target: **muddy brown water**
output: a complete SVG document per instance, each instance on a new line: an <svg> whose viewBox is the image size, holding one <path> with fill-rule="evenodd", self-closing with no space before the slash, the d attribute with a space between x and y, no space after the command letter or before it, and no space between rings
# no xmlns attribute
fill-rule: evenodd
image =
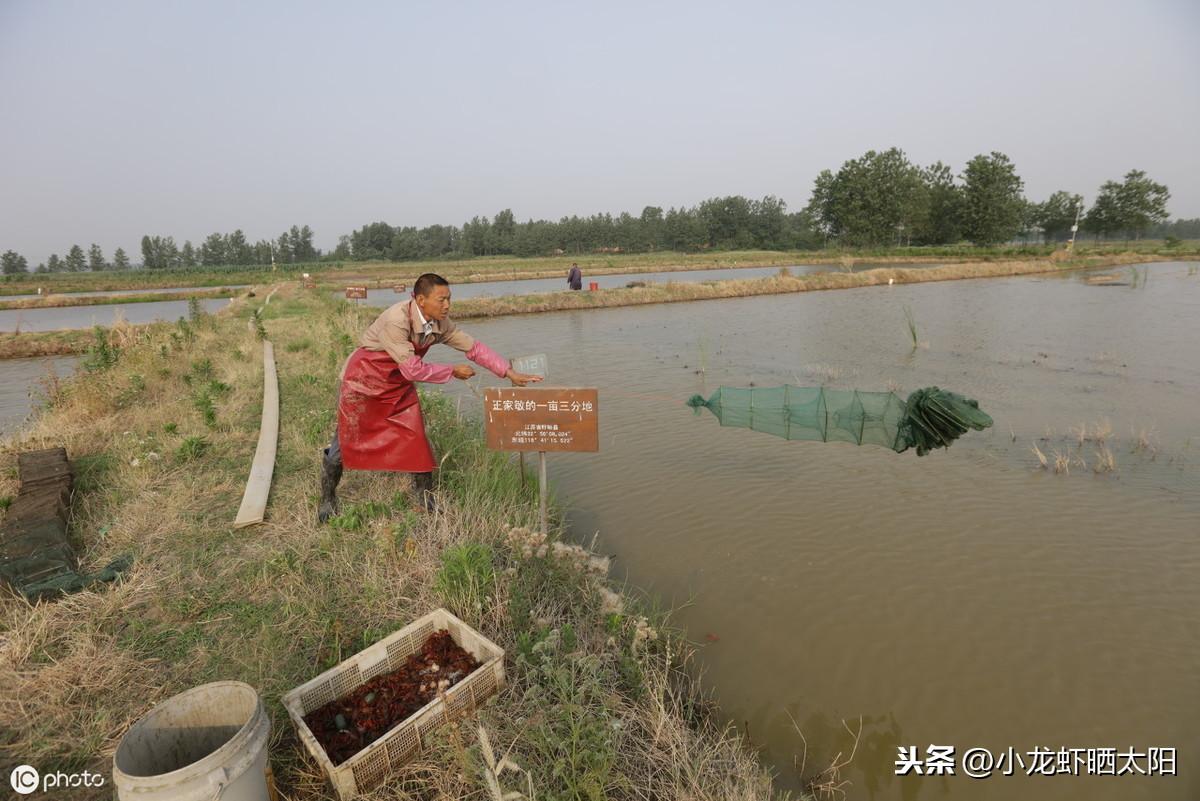
<svg viewBox="0 0 1200 801"><path fill-rule="evenodd" d="M1196 407L1200 396L1200 276L1187 264L1165 263L1115 271L1129 287L1089 286L1076 275L959 281L506 318L464 324L466 329L507 355L546 352L553 384L599 387L602 449L596 454L551 454L550 471L578 539L599 531L599 549L616 555L623 578L661 604L680 607L674 618L700 646L698 666L727 719L746 732L787 789L802 783L795 765L807 749L806 776L852 748L841 721L863 728L854 761L840 773L849 799L1029 799L1182 801L1200 796L1200 434ZM996 426L925 458L870 447L786 441L742 429L722 428L707 410L696 416L682 404L690 394L754 382L880 389L937 385L975 397ZM897 747L930 745L1026 752L1039 748L1176 748L1178 777L995 775L984 780L955 776L896 776ZM1034 444L1048 456L1070 454L1069 474L1037 469ZM1097 424L1115 461L1115 472L1098 473ZM903 307L911 308L920 345L913 349ZM436 348L430 359L453 361L453 352ZM459 385L465 408L479 402Z"/></svg>

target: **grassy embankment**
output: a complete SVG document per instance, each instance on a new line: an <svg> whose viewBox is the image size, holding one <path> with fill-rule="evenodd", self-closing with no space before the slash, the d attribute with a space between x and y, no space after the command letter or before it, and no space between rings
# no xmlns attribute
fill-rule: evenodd
<svg viewBox="0 0 1200 801"><path fill-rule="evenodd" d="M239 292L226 286L208 289L196 289L184 292L174 292L126 294L99 296L73 297L61 294L54 294L42 296L32 296L16 300L0 301L0 310L32 309L155 302L197 299L216 299L233 297Z"/></svg>
<svg viewBox="0 0 1200 801"><path fill-rule="evenodd" d="M319 285L336 288L348 283L365 282L377 288L412 279L427 271L437 272L456 282L555 277L564 277L569 264L576 261L586 275L712 268L822 264L889 262L985 261L1048 258L1057 248L1049 245L1011 245L983 248L960 244L955 246L851 249L846 248L788 251L753 250L731 251L569 254L549 257L517 257L495 256L435 259L406 262L319 262L284 266L275 271L259 266L0 276L0 294L35 294L40 286L45 294L72 292L181 287L219 287L234 284L260 284L298 278L307 271ZM1200 242L1189 240L1170 246L1157 239L1124 243L1079 243L1076 253L1087 255L1112 255L1122 253L1159 256L1164 259L1193 258L1200 254Z"/></svg>
<svg viewBox="0 0 1200 801"><path fill-rule="evenodd" d="M1130 252L1107 254L1094 253L1067 258L1060 252L1045 259L992 261L987 259L914 269L883 267L855 272L842 269L807 275L792 275L783 271L779 275L760 279L715 281L699 283L687 282L654 283L644 287L604 289L593 292L561 292L464 300L455 303L455 316L465 318L561 310L598 308L860 287L886 284L890 278L896 283L906 283L1034 274L1142 263L1161 260L1163 256ZM91 341L91 335L81 332L28 332L23 334L0 333L0 359L81 352ZM644 265L644 271L665 269L660 266ZM1200 260L1199 252L1186 258ZM316 292L325 291L319 285Z"/></svg>
<svg viewBox="0 0 1200 801"><path fill-rule="evenodd" d="M371 313L285 287L263 313L265 330L275 344L281 392L281 434L267 524L245 531L231 528L256 442L261 400L261 357L245 299L219 315L127 331L114 357L92 358L93 370L58 388L41 417L2 447L1 496L16 494L15 451L65 445L78 471L72 525L85 569L94 569L120 554L133 554L134 566L120 583L33 607L6 593L0 600L0 725L6 757L50 770L94 770L108 775L112 752L126 728L155 702L197 684L218 679L242 679L259 689L274 719L270 761L286 800L326 798L315 766L304 755L278 699L283 693L435 606L445 605L506 648L509 685L479 716L493 743L521 768L500 777L506 790L534 790L538 798L628 798L761 799L772 797L769 779L736 739L716 726L683 667L689 648L654 616L610 591L605 562L577 548L542 544L528 532L537 517L534 483L523 484L512 459L485 449L478 432L440 392L426 396L428 430L441 458L441 513L429 517L410 510L403 481L392 474L348 472L342 487L343 513L332 526L315 525L318 455L331 430L335 372ZM398 775L395 787L369 798L487 798L483 763L473 720L439 733L426 754ZM79 798L110 798L111 787Z"/></svg>
<svg viewBox="0 0 1200 801"><path fill-rule="evenodd" d="M1065 272L1085 268L1097 268L1154 261L1159 257L1122 254L1111 256L1087 256L1068 260L1054 259L962 263L915 269L885 267L857 272L836 271L794 275L782 267L778 275L757 279L696 282L669 282L585 292L561 292L463 300L454 304L454 317L464 319L563 310L599 308L715 299L887 285L890 280L897 284Z"/></svg>

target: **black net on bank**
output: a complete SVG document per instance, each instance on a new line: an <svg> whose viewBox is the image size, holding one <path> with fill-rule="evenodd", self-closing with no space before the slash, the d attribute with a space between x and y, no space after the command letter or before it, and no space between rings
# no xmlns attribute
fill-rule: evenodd
<svg viewBox="0 0 1200 801"><path fill-rule="evenodd" d="M784 385L770 388L743 388L721 387L706 400L698 394L686 402L699 413L701 407L708 408L724 426L746 428L786 439L878 445L900 453L914 447L920 457L936 448L945 448L969 430L982 430L992 425L992 418L979 409L977 401L934 387L915 390L905 401L892 392L870 392Z"/></svg>

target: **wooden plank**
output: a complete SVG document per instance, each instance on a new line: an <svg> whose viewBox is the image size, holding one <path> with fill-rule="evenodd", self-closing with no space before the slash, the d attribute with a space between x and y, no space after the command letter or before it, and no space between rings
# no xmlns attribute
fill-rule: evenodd
<svg viewBox="0 0 1200 801"><path fill-rule="evenodd" d="M263 522L271 485L278 441L279 419L279 404L278 381L272 343L263 340L264 384L262 413L259 438L242 502L234 523L235 529Z"/></svg>

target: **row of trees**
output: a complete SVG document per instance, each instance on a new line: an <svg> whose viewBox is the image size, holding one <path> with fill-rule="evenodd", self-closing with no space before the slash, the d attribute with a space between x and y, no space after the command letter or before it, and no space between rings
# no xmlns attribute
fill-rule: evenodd
<svg viewBox="0 0 1200 801"><path fill-rule="evenodd" d="M102 271L110 269L129 269L130 261L122 248L117 249L111 262L105 259L102 249L96 244L92 244L86 254L79 245L72 245L64 259L53 253L47 261L38 265L34 273L60 272ZM10 250L0 256L3 274L10 275L29 271L28 263L25 257Z"/></svg>
<svg viewBox="0 0 1200 801"><path fill-rule="evenodd" d="M212 233L196 249L189 240L178 248L173 237L143 236L141 243L143 265L148 269L204 267L227 265L266 265L274 263L314 262L321 254L313 245L313 231L308 225L291 227L275 240L260 240L254 244L249 243L241 228L230 234Z"/></svg>
<svg viewBox="0 0 1200 801"><path fill-rule="evenodd" d="M476 216L462 226L394 227L384 222L371 223L342 238L334 254L338 258L408 260L454 255L467 256L496 255L531 256L557 253L574 254L601 251L642 252L662 249L688 251L710 248L740 248L789 249L814 245L813 231L804 214L787 214L785 202L770 195L760 200L731 196L709 199L694 207L668 208L648 206L636 217L628 213L564 217L556 222L541 220L516 221L509 208L491 218Z"/></svg>
<svg viewBox="0 0 1200 801"><path fill-rule="evenodd" d="M490 218L476 216L462 226L394 227L384 222L371 223L340 239L337 258L407 260L447 256L575 254L609 250L639 252L663 249L686 251L709 249L805 249L835 243L846 246L945 245L967 241L983 247L1032 237L1051 242L1066 239L1079 218L1084 229L1102 239L1119 234L1137 239L1151 231L1161 236L1179 236L1166 228L1168 189L1135 169L1122 182L1106 181L1086 216L1080 195L1059 190L1040 204L1025 199L1023 182L1010 159L1002 153L981 154L970 160L959 175L941 161L927 167L912 164L902 150L894 148L847 161L836 171L825 170L817 176L808 207L797 213L788 213L785 202L771 195L756 201L739 196L712 198L690 208L645 207L637 217L627 213L517 222L509 208ZM1182 233L1191 221L1176 222Z"/></svg>
<svg viewBox="0 0 1200 801"><path fill-rule="evenodd" d="M262 240L250 245L240 228L231 234L212 233L197 248L188 240L180 248L171 236L143 236L141 242L142 266L148 269L207 267L226 265L266 265L274 263L296 263L316 261L322 254L313 244L314 233L308 225L291 227L275 240ZM80 245L73 245L63 259L55 253L34 269L34 273L48 273L117 270L130 269L131 263L122 247L115 250L111 262L106 259L102 249L93 243L85 254ZM25 257L10 250L0 256L3 274L11 275L30 271Z"/></svg>
<svg viewBox="0 0 1200 801"><path fill-rule="evenodd" d="M808 210L825 239L853 246L875 246L900 243L930 245L953 244L965 239L977 245L994 245L1034 234L1050 242L1066 239L1079 218L1084 229L1104 239L1119 233L1136 239L1167 220L1168 188L1149 179L1143 171L1129 171L1123 182L1105 181L1092 208L1084 216L1082 196L1059 190L1042 203L1032 203L1023 196L1023 182L1006 154L994 152L972 158L958 177L942 162L923 168L910 162L901 150L894 148L881 152L871 151L846 163L835 173L826 169L816 179Z"/></svg>
<svg viewBox="0 0 1200 801"><path fill-rule="evenodd" d="M784 201L772 195L756 200L734 195L708 199L693 207L646 206L637 217L627 212L518 222L510 208L490 218L477 216L460 226L395 227L385 222L374 222L343 236L328 258L342 260L413 260L452 256L581 254L595 252L695 251L706 249L810 249L833 243L854 247L955 244L965 240L984 247L1031 237L1049 242L1066 240L1077 220L1096 238L1156 236L1186 238L1200 237L1200 220L1182 220L1167 224L1168 189L1139 170L1129 171L1122 181L1106 180L1085 215L1082 196L1059 190L1039 204L1025 199L1023 182L1010 159L1002 153L981 154L968 161L960 175L940 161L926 167L912 163L901 149L893 148L846 161L837 171L825 170L816 177L808 206L790 214ZM197 248L189 241L178 247L171 236L143 236L141 246L143 266L150 269L312 262L322 257L309 226L293 226L275 239L249 243L240 229L230 234L212 233ZM131 265L123 250L117 249L110 264L95 243L86 253L76 244L62 260L55 253L36 272L126 269ZM25 258L9 250L3 257L3 272L11 275L29 270Z"/></svg>

